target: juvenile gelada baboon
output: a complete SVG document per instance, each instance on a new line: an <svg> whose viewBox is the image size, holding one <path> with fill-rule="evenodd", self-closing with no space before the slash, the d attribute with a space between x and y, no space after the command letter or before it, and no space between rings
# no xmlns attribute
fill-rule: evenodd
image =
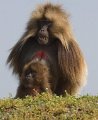
<svg viewBox="0 0 98 120"><path fill-rule="evenodd" d="M51 95L55 90L56 82L55 77L53 71L50 70L50 66L42 59L41 60L37 58L35 59L34 59L29 62L24 66L23 71L20 77L19 88L18 86L16 97L14 98L23 98L28 95L34 96L40 93L45 92L49 92Z"/></svg>
<svg viewBox="0 0 98 120"><path fill-rule="evenodd" d="M76 41L71 29L70 23L68 17L69 15L62 9L60 5L54 5L50 3L48 3L44 5L41 5L37 8L33 12L29 21L25 32L18 42L16 43L12 49L7 61L13 69L14 73L18 74L19 78L22 74L22 72L26 63L31 60L34 55L40 51L47 56L47 59L42 58L47 62L48 60L50 65L51 64L54 69L57 74L56 84L55 93L58 95L63 95L65 91L65 90L71 95L76 95L85 84L86 82L87 72L87 68L85 60L83 55Z"/></svg>

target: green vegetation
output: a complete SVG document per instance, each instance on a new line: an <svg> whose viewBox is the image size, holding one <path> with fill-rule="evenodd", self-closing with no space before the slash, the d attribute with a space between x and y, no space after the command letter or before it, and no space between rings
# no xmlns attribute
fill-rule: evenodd
<svg viewBox="0 0 98 120"><path fill-rule="evenodd" d="M38 96L31 98L33 97L28 96L24 99L11 99L13 98L1 99L0 102L0 120L98 120L98 96L92 96L86 95L88 96L82 96L78 98L73 97L68 95L65 97L53 95L53 96L46 93L41 94L43 95L38 95Z"/></svg>

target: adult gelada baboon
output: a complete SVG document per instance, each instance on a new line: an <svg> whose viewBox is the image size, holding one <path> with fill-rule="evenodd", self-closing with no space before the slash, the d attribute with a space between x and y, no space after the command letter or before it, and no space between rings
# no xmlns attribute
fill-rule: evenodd
<svg viewBox="0 0 98 120"><path fill-rule="evenodd" d="M47 55L47 59L46 60L43 56L41 59L45 59L47 63L48 60L52 65L54 69L57 74L56 87L55 93L58 95L63 95L65 91L65 90L71 95L76 95L85 84L86 83L87 71L87 67L82 53L75 39L71 30L71 28L68 17L68 14L62 10L61 6L57 5L54 5L50 3L48 3L44 5L41 5L36 9L33 12L29 21L25 32L18 42L15 45L12 49L12 50L8 58L7 62L10 63L10 66L13 67L13 72L18 75L21 76L23 69L25 64L32 59L32 57L40 51L40 57L44 55L41 54L45 54L46 57Z"/></svg>

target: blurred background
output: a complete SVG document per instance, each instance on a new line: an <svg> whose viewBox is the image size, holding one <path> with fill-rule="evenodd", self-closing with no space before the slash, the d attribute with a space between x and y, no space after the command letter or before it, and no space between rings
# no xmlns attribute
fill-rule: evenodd
<svg viewBox="0 0 98 120"><path fill-rule="evenodd" d="M98 74L97 70L98 64L98 54L97 56L98 50L98 4L98 0L91 0L93 1L87 0L61 0L48 0L48 2L61 4L64 10L65 10L71 14L70 20L72 24L74 33L80 47L84 54L88 67L88 82L85 88L82 90L81 95L85 95L87 94L94 95L98 95ZM32 11L35 9L38 4L47 2L47 0L35 0L37 1L31 0L16 0L0 0L0 77L1 75L0 82L0 98L3 98L11 96L9 95L15 96L18 84L17 76L13 75L12 74L12 70L6 65L6 61L10 51L9 49L17 42L22 35L25 30L26 24L30 16Z"/></svg>

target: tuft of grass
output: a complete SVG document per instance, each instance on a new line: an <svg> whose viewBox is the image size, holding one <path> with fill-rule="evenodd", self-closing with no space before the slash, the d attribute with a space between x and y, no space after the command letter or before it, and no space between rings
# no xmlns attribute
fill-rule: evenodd
<svg viewBox="0 0 98 120"><path fill-rule="evenodd" d="M28 96L24 99L15 99L11 98L1 99L0 102L0 120L98 120L98 96L89 96L89 95L78 97L78 98L71 96L68 95L65 97L53 95L51 95L47 93L42 93L42 94L34 97Z"/></svg>

